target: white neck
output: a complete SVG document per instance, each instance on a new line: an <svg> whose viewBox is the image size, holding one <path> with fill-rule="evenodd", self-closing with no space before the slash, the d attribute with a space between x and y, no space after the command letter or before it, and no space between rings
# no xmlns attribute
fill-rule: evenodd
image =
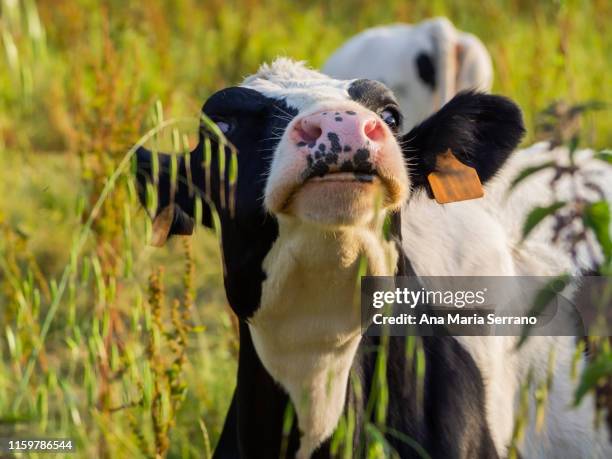
<svg viewBox="0 0 612 459"><path fill-rule="evenodd" d="M295 407L302 436L298 458L308 458L316 447L332 434L343 411L349 373L361 336L359 292L359 269L361 257L365 257L370 275L392 275L398 258L393 244L382 239L382 219L369 227L352 227L329 231L302 223L287 217L279 217L279 236L264 261L264 269L268 277L262 286L261 304L249 325L258 356L270 374L288 392Z"/></svg>

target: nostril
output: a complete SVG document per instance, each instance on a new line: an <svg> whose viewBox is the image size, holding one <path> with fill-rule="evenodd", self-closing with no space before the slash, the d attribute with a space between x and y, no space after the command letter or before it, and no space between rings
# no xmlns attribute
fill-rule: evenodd
<svg viewBox="0 0 612 459"><path fill-rule="evenodd" d="M374 141L378 141L383 139L385 135L385 132L383 128L382 123L374 119L372 119L367 121L364 125L364 133L367 138Z"/></svg>
<svg viewBox="0 0 612 459"><path fill-rule="evenodd" d="M307 119L304 119L297 122L294 128L295 134L298 139L309 144L314 142L322 136L322 131L319 125Z"/></svg>

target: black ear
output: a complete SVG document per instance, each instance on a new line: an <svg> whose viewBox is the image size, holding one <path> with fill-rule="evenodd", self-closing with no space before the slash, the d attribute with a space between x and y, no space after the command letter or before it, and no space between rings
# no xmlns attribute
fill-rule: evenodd
<svg viewBox="0 0 612 459"><path fill-rule="evenodd" d="M143 147L139 147L136 152L136 174L139 199L143 206L147 207L147 184L153 185L151 189L157 196L157 207L153 216L154 224L153 245L163 245L167 238L173 235L189 235L193 233L196 203L198 199L202 204L202 222L205 226L212 227L213 223L210 205L203 197L203 187L204 174L202 173L201 156L194 151L189 155L172 155L160 153L153 153ZM153 167L156 155L158 167ZM172 173L173 167L176 168L176 174Z"/></svg>
<svg viewBox="0 0 612 459"><path fill-rule="evenodd" d="M488 181L501 167L520 142L525 132L521 111L515 103L504 97L468 91L459 93L437 112L415 127L402 138L402 147L411 171L413 183L417 186L425 185L429 174L436 171L436 164L439 156L450 150L463 164L475 168L482 183Z"/></svg>

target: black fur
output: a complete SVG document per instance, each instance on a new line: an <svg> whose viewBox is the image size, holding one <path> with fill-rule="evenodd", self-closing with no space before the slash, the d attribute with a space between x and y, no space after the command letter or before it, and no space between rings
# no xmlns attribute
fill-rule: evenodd
<svg viewBox="0 0 612 459"><path fill-rule="evenodd" d="M520 142L525 132L521 111L515 103L504 97L467 91L458 94L439 110L414 128L402 138L405 155L411 165L410 171L415 186L426 184L427 175L435 170L437 156L450 148L460 161L475 168L482 182L489 180L501 167Z"/></svg>
<svg viewBox="0 0 612 459"><path fill-rule="evenodd" d="M255 91L245 88L228 88L210 97L203 107L203 112L215 121L222 119L234 122L233 130L228 134L228 138L238 150L238 178L235 193L235 216L229 216L227 210L220 210L221 229L224 266L224 282L228 301L240 319L246 320L258 309L261 292L261 285L266 276L261 265L278 234L278 228L276 220L265 212L263 205L265 182L274 149L278 142L278 132L283 130L297 112L289 107L282 101L269 98ZM219 196L213 193L213 201L219 206ZM217 156L213 155L213 167Z"/></svg>
<svg viewBox="0 0 612 459"><path fill-rule="evenodd" d="M355 101L374 112L379 113L387 108L392 108L399 116L397 129L401 128L402 118L398 103L390 89L382 83L377 81L365 79L359 79L352 83L348 90L349 96Z"/></svg>
<svg viewBox="0 0 612 459"><path fill-rule="evenodd" d="M420 53L415 60L417 68L418 74L422 81L433 91L436 86L436 73L434 65L432 60L430 56L424 53Z"/></svg>
<svg viewBox="0 0 612 459"><path fill-rule="evenodd" d="M198 197L198 190L193 186L190 190L186 164L184 156L177 158L177 180L175 194L171 193L170 173L171 167L171 156L163 153L157 153L159 172L157 179L153 177L153 164L152 153L143 147L139 147L136 152L138 193L141 203L146 204L146 186L147 182L154 184L157 180L156 192L157 190L158 205L154 216L158 214L172 202L176 204L174 216L169 235L188 235L193 233L193 222L190 216L194 214L195 201ZM203 183L204 176L199 166L197 157L192 154L190 163L192 174L192 183ZM202 223L211 228L212 222L210 207L205 205L203 209Z"/></svg>

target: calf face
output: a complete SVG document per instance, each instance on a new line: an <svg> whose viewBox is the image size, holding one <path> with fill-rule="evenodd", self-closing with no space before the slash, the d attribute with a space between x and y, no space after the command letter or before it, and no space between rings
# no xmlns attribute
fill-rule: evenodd
<svg viewBox="0 0 612 459"><path fill-rule="evenodd" d="M287 124L272 158L264 193L264 203L266 210L275 215L287 214L302 222L318 224L331 228L348 225L365 224L373 218L376 197L381 195L383 208L397 208L407 195L408 180L402 154L394 135L399 122L399 109L390 92L384 87L373 82L363 82L371 98L367 101L359 96L353 85L339 86L333 96L305 101L294 118Z"/></svg>
<svg viewBox="0 0 612 459"><path fill-rule="evenodd" d="M263 367L292 398L302 433L299 457L307 457L334 429L344 405L348 375L360 340L359 308L353 297L361 258L365 256L370 274L393 274L394 269L384 262L393 258L394 245L380 238L385 215L399 208L412 194L426 187L426 175L436 170L437 156L451 149L460 160L476 169L483 181L491 177L517 144L523 132L520 113L514 104L502 98L471 93L458 95L438 113L400 139L397 133L402 121L395 98L383 84L368 80L337 81L283 58L246 79L241 86L225 89L211 96L202 109L235 148L235 160L230 147L220 150L203 125L198 146L190 155L179 160L177 185L170 184L170 156L159 155L160 175L153 178L151 153L142 148L138 150L138 175L142 194L147 180L158 181L158 217L171 208L168 235L190 233L196 200L203 201L202 223L211 227L213 210L219 214L224 264L224 282L229 303L240 319ZM234 186L230 181L233 161L237 162L238 178Z"/></svg>

